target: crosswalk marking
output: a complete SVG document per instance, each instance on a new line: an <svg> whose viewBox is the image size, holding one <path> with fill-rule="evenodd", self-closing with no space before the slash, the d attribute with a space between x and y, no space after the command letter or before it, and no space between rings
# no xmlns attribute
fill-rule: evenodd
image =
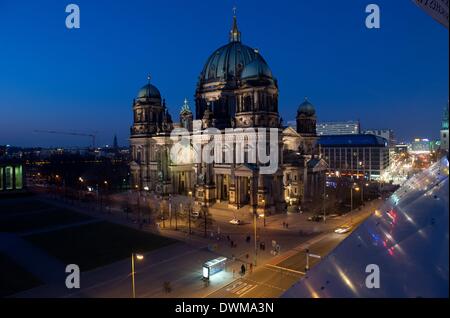
<svg viewBox="0 0 450 318"><path fill-rule="evenodd" d="M238 295L242 295L255 288L258 285L249 284L245 282L241 281L238 281L226 289L227 292Z"/></svg>
<svg viewBox="0 0 450 318"><path fill-rule="evenodd" d="M240 299L242 297L244 297L244 295L248 293L257 287L259 285L250 285L248 286L252 286L252 287L248 289L244 292L239 295Z"/></svg>
<svg viewBox="0 0 450 318"><path fill-rule="evenodd" d="M247 291L251 288L255 286L253 285L249 285L245 283L246 287L245 285L244 288L239 289L236 293L238 295L239 295L246 292Z"/></svg>
<svg viewBox="0 0 450 318"><path fill-rule="evenodd" d="M298 275L305 275L305 273L300 271L294 270L289 268L277 266L275 265L268 264L264 266L267 266L265 267L273 268L281 270L286 271L297 274Z"/></svg>

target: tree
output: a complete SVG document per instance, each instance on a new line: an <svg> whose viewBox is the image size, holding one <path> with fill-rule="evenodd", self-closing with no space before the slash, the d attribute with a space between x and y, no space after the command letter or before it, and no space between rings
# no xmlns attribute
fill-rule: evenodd
<svg viewBox="0 0 450 318"><path fill-rule="evenodd" d="M209 213L209 209L207 206L203 205L202 205L200 209L200 212L201 218L197 219L197 227L203 227L204 233L204 237L207 237L207 231L208 227L212 227L213 223L213 219L211 214Z"/></svg>

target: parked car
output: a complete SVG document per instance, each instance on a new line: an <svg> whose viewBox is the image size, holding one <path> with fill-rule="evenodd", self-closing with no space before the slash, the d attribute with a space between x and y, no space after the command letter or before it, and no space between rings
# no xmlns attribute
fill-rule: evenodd
<svg viewBox="0 0 450 318"><path fill-rule="evenodd" d="M235 225L242 225L243 223L241 220L237 219L233 219L228 222Z"/></svg>
<svg viewBox="0 0 450 318"><path fill-rule="evenodd" d="M324 216L322 215L314 215L310 217L309 216L308 221L318 222L322 222L324 220Z"/></svg>

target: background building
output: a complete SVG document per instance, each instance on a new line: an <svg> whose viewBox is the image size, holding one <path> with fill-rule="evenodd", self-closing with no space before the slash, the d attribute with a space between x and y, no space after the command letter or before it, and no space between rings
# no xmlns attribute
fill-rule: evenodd
<svg viewBox="0 0 450 318"><path fill-rule="evenodd" d="M341 135L360 134L360 125L359 121L348 121L344 122L323 122L317 124L317 136L337 135Z"/></svg>
<svg viewBox="0 0 450 318"><path fill-rule="evenodd" d="M381 175L389 166L389 150L386 139L377 136L360 134L358 135L347 135L321 136L318 142L320 147L322 156L328 164L330 171L340 176L364 176L370 180L375 180L379 179Z"/></svg>
<svg viewBox="0 0 450 318"><path fill-rule="evenodd" d="M381 137L387 140L388 142L388 146L391 148L395 147L396 143L395 140L395 136L393 130L389 129L368 129L363 131L364 134L369 134Z"/></svg>
<svg viewBox="0 0 450 318"><path fill-rule="evenodd" d="M415 154L429 154L431 151L431 144L429 139L424 139L416 138L411 144L410 153Z"/></svg>
<svg viewBox="0 0 450 318"><path fill-rule="evenodd" d="M397 144L396 146L395 144L394 150L395 148L395 153L398 154L407 154L408 152L408 148L410 147L406 144Z"/></svg>

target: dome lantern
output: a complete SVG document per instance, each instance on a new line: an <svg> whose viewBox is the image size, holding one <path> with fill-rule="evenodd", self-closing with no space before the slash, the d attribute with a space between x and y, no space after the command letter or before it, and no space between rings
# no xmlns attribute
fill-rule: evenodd
<svg viewBox="0 0 450 318"><path fill-rule="evenodd" d="M233 9L233 24L232 28L230 32L230 42L241 42L241 33L238 28L237 22L237 18L236 13L237 9L235 6Z"/></svg>

